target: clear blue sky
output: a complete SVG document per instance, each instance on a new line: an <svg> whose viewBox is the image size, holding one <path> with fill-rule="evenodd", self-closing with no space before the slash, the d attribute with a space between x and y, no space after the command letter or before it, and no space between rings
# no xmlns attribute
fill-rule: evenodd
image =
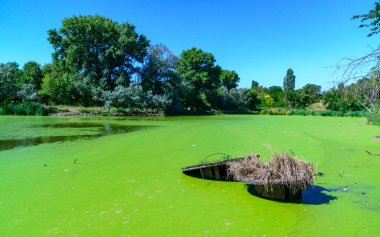
<svg viewBox="0 0 380 237"><path fill-rule="evenodd" d="M351 20L352 15L368 12L374 5L374 1L364 0L191 0L142 0L126 1L67 0L63 1L47 0L0 0L0 63L15 61L22 65L29 60L34 60L42 64L50 62L52 49L47 40L47 30L54 28L59 28L62 20L73 15L99 14L120 22L128 22L134 24L138 33L146 35L153 44L162 43L166 45L177 55L183 50L193 47L197 47L214 54L218 64L224 68L237 71L241 79L239 87L248 87L253 79L265 86L281 85L287 69L291 67L295 72L297 89L308 83L320 84L325 89L332 87L331 83L335 78L331 76L335 70L334 65L342 58L348 56L359 56L369 51L368 45L376 46L378 42L378 35L367 39L368 29L358 29L359 22Z"/></svg>

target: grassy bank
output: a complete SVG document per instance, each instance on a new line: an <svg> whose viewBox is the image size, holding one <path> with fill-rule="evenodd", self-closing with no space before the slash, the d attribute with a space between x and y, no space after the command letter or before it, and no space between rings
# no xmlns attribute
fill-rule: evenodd
<svg viewBox="0 0 380 237"><path fill-rule="evenodd" d="M324 109L323 110L303 109L299 109L279 108L263 108L260 112L261 115L290 115L311 116L319 116L340 117L366 117L370 114L366 111L349 111L345 112L341 111L336 111Z"/></svg>

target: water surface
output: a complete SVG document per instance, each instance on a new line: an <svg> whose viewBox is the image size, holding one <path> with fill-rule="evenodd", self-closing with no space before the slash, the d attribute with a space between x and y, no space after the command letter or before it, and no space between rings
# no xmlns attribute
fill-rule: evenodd
<svg viewBox="0 0 380 237"><path fill-rule="evenodd" d="M0 117L0 140L18 140L34 138L68 136L79 136L79 139L66 142L55 142L0 151L0 236L225 236L380 236L379 222L380 218L380 157L368 155L365 151L380 152L379 142L372 138L380 134L380 127L366 125L363 118L335 118L299 116L230 116L179 117L147 119L105 118ZM237 182L224 182L205 180L182 175L181 168L202 162L209 154L222 153L237 157L258 153L264 159L269 159L273 151L281 152L288 149L317 167L317 172L324 172L323 177L316 177L316 187L304 192L302 203L286 203L263 199L251 193L249 187ZM112 131L122 129L115 135L103 125L108 123Z"/></svg>
<svg viewBox="0 0 380 237"><path fill-rule="evenodd" d="M0 151L5 150L12 149L18 147L32 146L41 144L46 143L54 143L59 142L72 141L80 139L84 139L95 138L103 136L116 134L127 133L140 130L149 128L154 126L140 125L119 125L108 123L101 123L67 122L65 123L49 123L30 126L30 127L35 128L51 129L55 130L64 129L76 129L73 131L77 133L81 133L85 132L90 134L75 134L75 133L68 135L34 136L29 136L23 137L16 139L0 139Z"/></svg>

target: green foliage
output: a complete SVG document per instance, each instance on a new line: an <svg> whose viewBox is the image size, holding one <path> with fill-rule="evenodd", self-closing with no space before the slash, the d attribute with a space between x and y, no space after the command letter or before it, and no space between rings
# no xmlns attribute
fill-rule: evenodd
<svg viewBox="0 0 380 237"><path fill-rule="evenodd" d="M365 117L369 115L368 112L364 111L352 111L344 112L340 111L324 110L316 110L294 109L284 108L278 107L280 108L265 108L259 112L262 115L288 115L309 116L324 116L345 117Z"/></svg>
<svg viewBox="0 0 380 237"><path fill-rule="evenodd" d="M359 26L360 28L365 27L369 27L371 32L371 33L368 34L368 37L379 33L380 31L380 4L379 2L375 2L375 8L371 10L366 14L358 15L353 16L352 19L361 19L359 20L363 23Z"/></svg>
<svg viewBox="0 0 380 237"><path fill-rule="evenodd" d="M140 110L165 111L168 106L171 102L166 95L155 95L150 91L144 92L140 85L130 85L129 87L117 86L114 91L110 92L108 91L104 92L102 98L106 111L109 111L111 107L122 108L126 108L132 111L134 109Z"/></svg>
<svg viewBox="0 0 380 237"><path fill-rule="evenodd" d="M39 115L37 116L47 115L51 111L47 108L45 108L42 104L38 103L25 103L17 104L7 103L0 107L0 114L3 115Z"/></svg>
<svg viewBox="0 0 380 237"><path fill-rule="evenodd" d="M136 34L134 25L127 23L120 23L101 16L73 16L63 20L61 28L49 30L48 39L54 49L53 62L42 67L35 61L29 61L19 71L17 63L0 64L0 105L4 105L1 111L13 114L27 114L40 113L36 102L50 103L58 105L72 105L88 107L104 106L108 112L113 108L131 112L164 111L171 114L196 114L213 113L222 111L249 113L260 108L262 114L285 114L335 116L357 116L357 111L365 107L369 112L378 111L380 92L379 74L375 67L369 77L348 86L340 85L322 93L319 85L309 84L295 91L295 72L289 67L283 81L283 89L279 86L264 87L253 81L250 89L238 88L239 76L235 71L223 69L217 65L213 54L197 48L185 49L178 58L164 45L151 45L144 35ZM376 2L376 10L366 15L354 16L363 20L376 20L380 5ZM309 110L315 103L320 103L321 111ZM378 28L372 28L373 34L377 33ZM374 21L374 27L378 22ZM282 108L286 106L290 109Z"/></svg>
<svg viewBox="0 0 380 237"><path fill-rule="evenodd" d="M35 85L31 84L23 84L20 89L17 93L17 97L23 101L24 102L38 101L39 99L38 93L36 87L35 89Z"/></svg>
<svg viewBox="0 0 380 237"><path fill-rule="evenodd" d="M261 105L265 107L273 107L274 105L274 101L272 97L268 94L265 93L261 98Z"/></svg>
<svg viewBox="0 0 380 237"><path fill-rule="evenodd" d="M368 113L367 112L359 111L354 111L344 112L340 111L324 110L301 110L293 109L289 111L288 115L293 115L312 116L324 116L343 117L364 117L368 115Z"/></svg>
<svg viewBox="0 0 380 237"><path fill-rule="evenodd" d="M332 116L332 111L318 111L310 110L296 109L292 109L291 111L290 109L288 115L308 116L316 115L321 116ZM336 113L335 113L336 115L338 114Z"/></svg>
<svg viewBox="0 0 380 237"><path fill-rule="evenodd" d="M41 85L43 76L41 66L37 62L33 61L27 61L29 62L25 63L22 70L23 72L21 80L22 84L29 84L33 85L36 89L37 90L39 90Z"/></svg>
<svg viewBox="0 0 380 237"><path fill-rule="evenodd" d="M355 111L365 109L369 112L376 112L378 108L378 102L380 95L380 83L379 78L375 77L370 78L364 78L348 86L344 86L343 84L339 84L337 88L333 88L323 93L322 98L323 103L327 105L329 109L333 110L346 112L349 111Z"/></svg>
<svg viewBox="0 0 380 237"><path fill-rule="evenodd" d="M41 96L45 97L45 100L48 100L56 104L74 104L74 99L73 95L75 95L75 90L74 85L69 78L69 74L64 71L59 65L55 64L48 64L43 67L44 76L42 82L41 90L39 92Z"/></svg>
<svg viewBox="0 0 380 237"><path fill-rule="evenodd" d="M215 97L216 90L220 85L220 79L219 79L221 68L215 65L215 59L213 54L205 52L200 49L192 48L182 52L177 67L177 72L180 77L187 85L189 89L185 95L184 93L184 107L193 110L197 110L206 111L211 109L212 104L212 97Z"/></svg>
<svg viewBox="0 0 380 237"><path fill-rule="evenodd" d="M74 16L63 20L62 26L59 30L53 29L48 32L49 36L48 40L52 45L54 49L53 58L55 63L65 68L65 72L81 73L82 78L87 78L86 83L94 84L95 86L99 86L103 89L113 89L116 85L128 86L132 76L136 71L135 63L142 63L146 53L149 42L145 36L137 34L133 25L128 23L124 23L120 24L105 17L99 16Z"/></svg>
<svg viewBox="0 0 380 237"><path fill-rule="evenodd" d="M10 63L0 64L0 104L2 104L7 103L16 99L17 93L18 88L17 85L21 77L22 73L18 68L18 64L14 62L8 62Z"/></svg>
<svg viewBox="0 0 380 237"><path fill-rule="evenodd" d="M252 90L248 89L233 89L227 90L227 88L223 88L222 90L219 108L223 111L230 112L241 112L245 113L255 111L257 110L257 106L261 103L257 96Z"/></svg>
<svg viewBox="0 0 380 237"><path fill-rule="evenodd" d="M380 125L380 113L372 113L368 115L367 118L367 123L370 124L376 125Z"/></svg>
<svg viewBox="0 0 380 237"><path fill-rule="evenodd" d="M153 94L163 94L165 89L168 85L167 84L172 82L177 76L175 72L175 68L178 58L165 46L161 44L159 45L150 46L142 68L140 74L140 79L141 85L144 91L152 91Z"/></svg>
<svg viewBox="0 0 380 237"><path fill-rule="evenodd" d="M97 115L107 115L102 107L79 107L77 108L78 112L86 114Z"/></svg>
<svg viewBox="0 0 380 237"><path fill-rule="evenodd" d="M380 80L379 75L374 75L376 76L361 79L356 82L355 84L351 85L349 92L351 92L357 103L359 104L371 113L379 111L378 110L378 104L380 97Z"/></svg>
<svg viewBox="0 0 380 237"><path fill-rule="evenodd" d="M273 106L277 107L281 107L284 106L284 93L281 87L279 86L272 86L268 88L268 93L273 100Z"/></svg>
<svg viewBox="0 0 380 237"><path fill-rule="evenodd" d="M220 75L220 79L223 86L229 90L237 87L240 79L238 75L235 71L226 70L222 70Z"/></svg>
<svg viewBox="0 0 380 237"><path fill-rule="evenodd" d="M293 92L295 88L295 81L296 75L295 77L294 72L291 68L289 69L288 69L285 77L284 78L283 82L284 100L288 105L290 107L292 99Z"/></svg>
<svg viewBox="0 0 380 237"><path fill-rule="evenodd" d="M323 103L327 105L329 109L337 111L346 111L348 110L350 106L349 104L347 91L344 85L339 83L338 88L333 87L324 93L323 94L322 99Z"/></svg>
<svg viewBox="0 0 380 237"><path fill-rule="evenodd" d="M289 115L289 111L291 111L287 108L283 108L279 107L281 108L265 108L260 111L260 114L263 115Z"/></svg>
<svg viewBox="0 0 380 237"><path fill-rule="evenodd" d="M300 89L293 91L292 95L292 99L291 103L294 108L305 108L311 104L315 103L320 101L321 97L321 86L313 84L306 84L305 86Z"/></svg>
<svg viewBox="0 0 380 237"><path fill-rule="evenodd" d="M259 82L258 82L254 80L252 80L251 85L251 90L256 91L256 93L259 89Z"/></svg>

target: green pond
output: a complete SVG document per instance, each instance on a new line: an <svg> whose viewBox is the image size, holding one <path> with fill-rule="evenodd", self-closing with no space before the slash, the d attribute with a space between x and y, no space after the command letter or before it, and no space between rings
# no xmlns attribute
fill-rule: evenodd
<svg viewBox="0 0 380 237"><path fill-rule="evenodd" d="M351 118L231 115L227 116L124 118L64 117L0 117L0 236L380 236L380 156L367 155L366 150L376 153L380 151L380 142L373 138L380 135L380 127L365 125L365 118ZM209 154L224 153L237 157L255 153L268 160L274 151L282 152L287 150L313 164L325 175L316 177L316 187L303 191L302 203L290 203L268 200L253 195L249 187L241 183L205 180L183 175L180 168L202 162ZM221 158L216 155L209 159Z"/></svg>

